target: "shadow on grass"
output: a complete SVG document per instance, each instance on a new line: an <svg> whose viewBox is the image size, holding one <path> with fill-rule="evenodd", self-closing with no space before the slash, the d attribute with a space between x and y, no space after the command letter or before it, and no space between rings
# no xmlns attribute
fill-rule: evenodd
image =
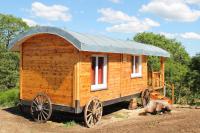
<svg viewBox="0 0 200 133"><path fill-rule="evenodd" d="M77 114L70 113L59 111L53 111L50 120L52 122L61 123L66 124L74 122L79 125L84 126L84 117L83 113ZM128 107L128 102L121 102L119 103L107 106L104 107L103 112L103 116L105 116L117 111L121 110L122 109L127 109ZM31 121L33 121L33 120L30 114L29 107L26 106L24 112L21 112L18 107L13 107L2 109L4 110L15 115L21 116Z"/></svg>

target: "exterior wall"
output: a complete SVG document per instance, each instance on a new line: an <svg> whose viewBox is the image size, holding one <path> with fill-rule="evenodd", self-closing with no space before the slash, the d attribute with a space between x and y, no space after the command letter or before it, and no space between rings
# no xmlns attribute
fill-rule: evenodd
<svg viewBox="0 0 200 133"><path fill-rule="evenodd" d="M92 97L98 97L101 101L105 101L130 95L141 92L143 89L147 88L147 65L146 56L142 56L142 78L131 78L132 67L131 59L132 59L131 55L97 53L85 52L80 52L67 41L57 36L48 34L39 34L41 35L36 35L23 42L21 49L21 60L20 83L20 98L24 100L31 100L40 92L45 92L51 99L54 104L58 104L71 106L75 107L74 100L80 100L80 106L84 106ZM108 55L107 72L107 90L91 91L91 57L93 54L102 55Z"/></svg>
<svg viewBox="0 0 200 133"><path fill-rule="evenodd" d="M52 102L56 104L68 105L71 106L73 97L73 83L74 65L78 62L77 57L78 57L77 50L69 43L63 39L57 36L49 34L39 34L41 35L36 35L23 42L21 50L21 70L20 75L21 79L21 87L20 85L21 91L20 98L24 100L31 100L40 92L44 92L50 97Z"/></svg>
<svg viewBox="0 0 200 133"><path fill-rule="evenodd" d="M94 97L98 97L101 101L105 101L110 100L124 96L127 96L141 91L146 88L147 88L147 65L146 56L142 56L142 77L140 78L131 78L132 67L131 64L131 55L114 54L101 54L103 55L107 55L108 57L107 72L107 90L91 91L91 55L96 54L98 55L100 53L81 52L80 57L80 65L79 69L80 73L80 79L79 83L80 85L80 105L83 106L88 102L90 98Z"/></svg>
<svg viewBox="0 0 200 133"><path fill-rule="evenodd" d="M147 69L147 61L146 56L142 56L142 77L139 77L131 78L132 68L132 64L131 59L132 61L132 56L130 55L123 55L122 68L121 73L122 71L121 83L122 91L121 89L122 96L125 96L140 92L148 87L148 83L147 74L148 70Z"/></svg>

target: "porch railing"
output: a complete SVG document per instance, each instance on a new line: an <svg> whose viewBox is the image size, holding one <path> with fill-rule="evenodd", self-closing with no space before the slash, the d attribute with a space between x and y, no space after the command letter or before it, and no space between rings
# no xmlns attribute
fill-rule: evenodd
<svg viewBox="0 0 200 133"><path fill-rule="evenodd" d="M148 72L148 85L153 87L154 88L162 87L162 85L160 81L161 81L161 72Z"/></svg>
<svg viewBox="0 0 200 133"><path fill-rule="evenodd" d="M174 103L175 99L174 92L174 88L175 90L174 84L170 84L165 82L165 81L162 80L161 76L161 72L148 72L148 85L153 89L151 90L158 89L162 89L163 87L163 95L166 96L166 88L170 88L171 90L172 104Z"/></svg>

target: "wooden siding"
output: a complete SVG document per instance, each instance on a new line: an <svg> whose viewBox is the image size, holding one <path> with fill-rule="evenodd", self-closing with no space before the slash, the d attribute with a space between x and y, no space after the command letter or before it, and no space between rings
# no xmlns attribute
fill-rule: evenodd
<svg viewBox="0 0 200 133"><path fill-rule="evenodd" d="M21 70L20 74L21 78L21 99L26 100L31 100L40 92L45 92L50 97L52 102L56 104L60 104L72 106L73 92L74 65L77 64L78 51L69 43L65 40L60 37L54 35L48 34L39 34L41 35L36 35L23 42L21 50Z"/></svg>
<svg viewBox="0 0 200 133"><path fill-rule="evenodd" d="M142 56L142 77L139 77L131 78L132 68L132 64L131 59L132 61L132 56L130 55L123 55L122 67L121 71L122 75L121 80L121 88L122 86L121 94L122 92L121 96L125 96L140 92L148 87L147 80L147 63L146 56Z"/></svg>
<svg viewBox="0 0 200 133"><path fill-rule="evenodd" d="M148 87L147 76L147 61L146 56L142 56L142 77L135 78L131 78L132 68L132 56L124 54L100 53L84 52L80 52L68 42L60 37L55 35L47 34L39 34L41 35L36 35L23 42L21 48L21 56L20 79L20 98L24 100L31 100L40 92L45 92L51 99L53 103L58 104L66 105L75 107L74 100L80 100L80 105L83 106L93 97L98 97L101 101L105 101L114 99L134 94L140 92ZM96 91L91 91L91 55L107 55L108 59L107 68L107 89Z"/></svg>
<svg viewBox="0 0 200 133"><path fill-rule="evenodd" d="M90 98L94 97L98 97L101 101L105 101L110 100L124 96L130 95L141 91L146 88L147 88L147 65L146 56L142 56L142 77L138 78L131 78L131 74L132 70L131 61L132 57L131 55L111 54L104 54L85 52L81 52L80 61L80 82L79 80L80 88L80 105L83 106L88 102ZM100 55L106 55L108 56L107 77L108 78L107 83L107 89L103 90L95 91L91 91L91 56L95 54Z"/></svg>

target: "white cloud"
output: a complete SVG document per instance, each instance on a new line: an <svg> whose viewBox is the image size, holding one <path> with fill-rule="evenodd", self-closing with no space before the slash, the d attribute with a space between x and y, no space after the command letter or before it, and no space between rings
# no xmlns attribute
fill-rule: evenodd
<svg viewBox="0 0 200 133"><path fill-rule="evenodd" d="M162 35L163 35L167 38L173 39L179 36L178 33L171 33L163 32L158 33Z"/></svg>
<svg viewBox="0 0 200 133"><path fill-rule="evenodd" d="M48 6L42 3L38 2L34 2L33 4L32 2L32 6L31 10L34 16L40 17L46 19L50 21L56 21L58 20L67 21L71 20L72 15L70 14L69 9L68 7L61 5L56 5Z"/></svg>
<svg viewBox="0 0 200 133"><path fill-rule="evenodd" d="M121 11L114 10L110 8L101 8L103 9L99 9L98 12L101 13L101 17L97 19L97 21L112 24L112 26L111 27L107 27L106 30L110 32L122 32L127 33L138 32L142 32L151 29L152 27L156 27L161 25L159 23L152 20L148 18L143 19L145 20L140 20L136 17L134 16L130 16Z"/></svg>
<svg viewBox="0 0 200 133"><path fill-rule="evenodd" d="M145 31L149 29L149 26L137 23L138 22L127 22L129 23L125 23L114 25L111 27L106 28L106 31L113 32L119 32L128 33L137 32L141 32Z"/></svg>
<svg viewBox="0 0 200 133"><path fill-rule="evenodd" d="M102 8L98 10L99 14L100 12L102 16L101 17L97 19L97 21L111 23L119 23L129 21L135 21L137 18L133 16L130 16L126 14L121 11L117 11L110 8Z"/></svg>
<svg viewBox="0 0 200 133"><path fill-rule="evenodd" d="M120 3L120 0L108 0L114 3Z"/></svg>
<svg viewBox="0 0 200 133"><path fill-rule="evenodd" d="M200 0L186 0L186 3L193 4L200 4Z"/></svg>
<svg viewBox="0 0 200 133"><path fill-rule="evenodd" d="M145 18L144 20L144 24L154 27L157 27L161 25L159 23L152 20L153 19Z"/></svg>
<svg viewBox="0 0 200 133"><path fill-rule="evenodd" d="M175 38L178 39L176 38L182 39L180 38L184 39L195 40L200 40L200 34L198 33L192 32L178 33L173 33L161 32L158 34L164 35L166 37L171 39Z"/></svg>
<svg viewBox="0 0 200 133"><path fill-rule="evenodd" d="M149 12L161 17L167 20L176 21L182 21L189 22L196 21L200 16L200 11L198 10L191 9L189 5L188 6L184 0L152 0L147 4L142 6L140 10L142 12Z"/></svg>
<svg viewBox="0 0 200 133"><path fill-rule="evenodd" d="M27 25L31 26L35 26L38 25L37 22L34 21L34 20L23 18L22 20L27 23Z"/></svg>
<svg viewBox="0 0 200 133"><path fill-rule="evenodd" d="M193 32L187 32L180 35L180 36L185 39L198 40L200 40L200 34Z"/></svg>

